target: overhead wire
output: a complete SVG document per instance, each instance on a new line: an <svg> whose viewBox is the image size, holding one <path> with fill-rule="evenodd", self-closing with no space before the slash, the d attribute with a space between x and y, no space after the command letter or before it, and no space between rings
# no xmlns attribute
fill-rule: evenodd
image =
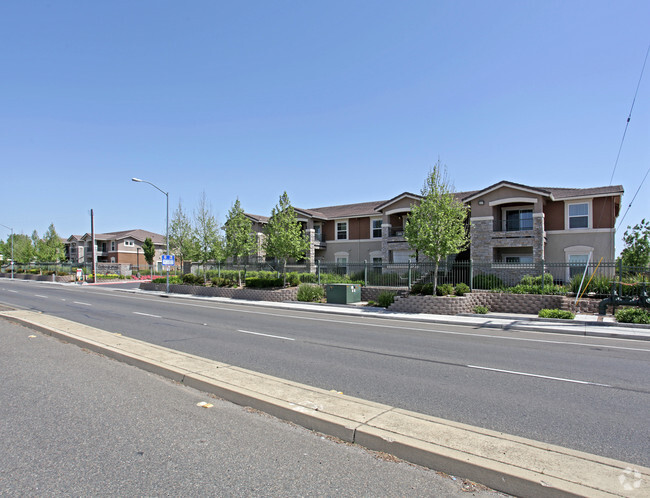
<svg viewBox="0 0 650 498"><path fill-rule="evenodd" d="M625 217L630 209L640 190L647 177L650 172L650 167L649 167L644 177L636 191L626 210L624 214L620 220L618 226L617 225L617 230L619 229Z"/></svg>

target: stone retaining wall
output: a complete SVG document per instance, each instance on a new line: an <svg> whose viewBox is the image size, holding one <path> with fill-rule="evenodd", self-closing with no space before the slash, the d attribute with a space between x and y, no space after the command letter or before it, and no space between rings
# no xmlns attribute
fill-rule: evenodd
<svg viewBox="0 0 650 498"><path fill-rule="evenodd" d="M298 287L294 287L279 289L259 289L216 287L210 287L170 284L170 293L197 295L209 297L220 297L236 299L279 302L288 301L296 301L297 297ZM148 283L140 283L140 289L145 290L165 292L166 288L166 284Z"/></svg>
<svg viewBox="0 0 650 498"><path fill-rule="evenodd" d="M14 273L14 279L29 280L41 281L70 282L74 282L76 276L72 275L59 276L55 275L42 275L19 273ZM11 273L0 273L0 278L7 278L11 279Z"/></svg>
<svg viewBox="0 0 650 498"><path fill-rule="evenodd" d="M361 301L377 301L380 294L384 292L391 292L397 295L405 295L409 292L403 287L383 287L361 286Z"/></svg>
<svg viewBox="0 0 650 498"><path fill-rule="evenodd" d="M574 303L575 298L554 295L518 294L483 292L474 292L461 297L449 297L421 296L413 295L406 297L396 297L395 302L389 307L391 311L453 315L461 313L473 313L474 308L479 305L488 307L491 312L526 314L537 314L542 309L559 309L575 311L586 313L597 313L600 299L585 299L581 300L576 310Z"/></svg>

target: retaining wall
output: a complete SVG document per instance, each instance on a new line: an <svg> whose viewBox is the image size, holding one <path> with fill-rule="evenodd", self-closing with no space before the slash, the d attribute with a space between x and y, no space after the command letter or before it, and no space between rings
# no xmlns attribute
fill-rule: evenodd
<svg viewBox="0 0 650 498"><path fill-rule="evenodd" d="M396 297L395 302L389 307L391 311L453 315L461 313L473 313L474 308L479 305L488 307L491 312L526 314L537 314L542 309L558 309L569 310L574 312L579 311L583 313L597 313L600 299L582 299L576 308L574 304L575 298L553 295L517 294L482 292L474 292L461 297L455 297L445 296L441 297L412 295L407 297Z"/></svg>
<svg viewBox="0 0 650 498"><path fill-rule="evenodd" d="M298 287L294 287L279 289L256 289L242 288L210 287L170 284L170 293L197 295L209 297L220 297L236 299L279 302L288 301L296 301L297 297ZM165 292L166 288L166 284L151 283L140 283L140 289Z"/></svg>
<svg viewBox="0 0 650 498"><path fill-rule="evenodd" d="M19 273L14 273L14 279L28 280L43 281L68 282L72 282L76 279L74 275L57 276L58 275L42 275ZM11 273L0 273L0 278L11 278Z"/></svg>

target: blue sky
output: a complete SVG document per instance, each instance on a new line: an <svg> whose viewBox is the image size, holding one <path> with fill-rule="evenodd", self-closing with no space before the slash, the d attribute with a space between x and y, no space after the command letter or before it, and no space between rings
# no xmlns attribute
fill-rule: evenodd
<svg viewBox="0 0 650 498"><path fill-rule="evenodd" d="M267 216L285 189L294 205L305 208L388 199L404 191L418 192L430 167L439 159L446 165L456 190L475 190L504 179L535 186L575 187L608 185L650 39L650 1L585 1L275 1L223 2L211 1L36 1L0 2L0 152L3 186L0 192L0 222L19 233L44 232L52 222L61 236L90 231L89 210L94 209L97 232L140 228L165 233L165 198L150 186L129 181L133 176L146 179L169 191L171 213L181 199L185 210L193 211L203 190L221 223L237 196L246 211ZM650 66L642 81L613 183L625 186L624 213L650 164ZM643 185L619 232L650 215L650 177Z"/></svg>

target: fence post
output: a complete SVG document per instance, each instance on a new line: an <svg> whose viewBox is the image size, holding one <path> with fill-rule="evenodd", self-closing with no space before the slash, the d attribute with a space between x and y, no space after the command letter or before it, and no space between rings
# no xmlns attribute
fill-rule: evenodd
<svg viewBox="0 0 650 498"><path fill-rule="evenodd" d="M367 260L364 260L364 286L368 287L368 271Z"/></svg>
<svg viewBox="0 0 650 498"><path fill-rule="evenodd" d="M544 289L545 273L545 264L544 259L541 259L541 263L542 277L541 284L542 294L544 293Z"/></svg>
<svg viewBox="0 0 650 498"><path fill-rule="evenodd" d="M317 260L317 281L320 286L321 283L321 277L320 264L320 260Z"/></svg>
<svg viewBox="0 0 650 498"><path fill-rule="evenodd" d="M473 291L473 261L474 260L470 259L469 264L469 281L470 291Z"/></svg>
<svg viewBox="0 0 650 498"><path fill-rule="evenodd" d="M411 261L409 258L408 263L408 288L409 292L411 289L412 279L411 281L412 276L411 271Z"/></svg>
<svg viewBox="0 0 650 498"><path fill-rule="evenodd" d="M618 260L619 266L619 295L621 298L623 294L622 291L622 285L623 269L622 258Z"/></svg>

